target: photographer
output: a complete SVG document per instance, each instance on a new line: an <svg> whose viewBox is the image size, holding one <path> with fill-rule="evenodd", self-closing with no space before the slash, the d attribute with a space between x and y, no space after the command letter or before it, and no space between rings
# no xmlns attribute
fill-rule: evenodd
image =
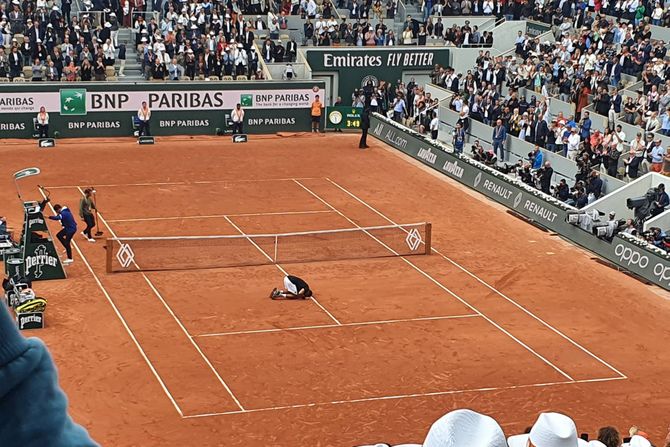
<svg viewBox="0 0 670 447"><path fill-rule="evenodd" d="M657 216L662 213L669 204L670 206L670 198L665 191L665 187L662 183L657 186L657 195L656 199L653 203L650 211L651 217Z"/></svg>
<svg viewBox="0 0 670 447"><path fill-rule="evenodd" d="M531 171L531 167L529 163L524 163L523 166L517 169L517 175L523 183L533 187L536 187L533 175Z"/></svg>
<svg viewBox="0 0 670 447"><path fill-rule="evenodd" d="M588 196L593 195L592 202L600 198L602 194L603 182L598 171L593 170L590 174L587 181L587 185L586 192Z"/></svg>
<svg viewBox="0 0 670 447"><path fill-rule="evenodd" d="M571 195L570 193L570 189L565 179L561 179L556 187L551 187L553 190L553 196L559 200L563 202L567 202Z"/></svg>

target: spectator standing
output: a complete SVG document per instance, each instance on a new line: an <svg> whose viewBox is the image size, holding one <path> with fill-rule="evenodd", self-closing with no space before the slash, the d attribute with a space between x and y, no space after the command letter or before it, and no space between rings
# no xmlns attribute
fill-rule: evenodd
<svg viewBox="0 0 670 447"><path fill-rule="evenodd" d="M393 120L399 123L402 123L403 119L407 114L407 109L403 95L401 92L397 92L393 105Z"/></svg>
<svg viewBox="0 0 670 447"><path fill-rule="evenodd" d="M662 140L658 139L655 144L651 151L650 156L651 166L650 171L660 173L663 169L663 165L666 155L666 149L662 145Z"/></svg>
<svg viewBox="0 0 670 447"><path fill-rule="evenodd" d="M465 131L460 123L456 123L455 129L453 135L452 143L454 147L455 152L459 154L463 153L464 144L465 140Z"/></svg>
<svg viewBox="0 0 670 447"><path fill-rule="evenodd" d="M657 186L658 190L656 199L653 203L650 212L652 217L661 214L670 204L670 198L665 190L665 185L662 183Z"/></svg>
<svg viewBox="0 0 670 447"><path fill-rule="evenodd" d="M431 134L431 138L434 140L438 139L439 128L439 124L440 122L438 117L436 113L434 113L429 126Z"/></svg>
<svg viewBox="0 0 670 447"><path fill-rule="evenodd" d="M498 119L496 122L496 125L493 130L493 134L492 138L493 144L493 149L496 155L500 154L499 159L501 162L506 161L505 145L507 137L507 130L503 123L502 119Z"/></svg>
<svg viewBox="0 0 670 447"><path fill-rule="evenodd" d="M121 77L125 77L124 71L126 62L126 45L123 43L119 45L119 50L117 59L119 60L119 67L118 76Z"/></svg>

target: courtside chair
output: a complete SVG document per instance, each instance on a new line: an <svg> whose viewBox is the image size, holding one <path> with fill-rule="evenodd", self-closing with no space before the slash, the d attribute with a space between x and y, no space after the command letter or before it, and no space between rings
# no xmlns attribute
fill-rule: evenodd
<svg viewBox="0 0 670 447"><path fill-rule="evenodd" d="M24 66L22 70L23 76L26 80L28 80L32 79L32 67L30 66Z"/></svg>

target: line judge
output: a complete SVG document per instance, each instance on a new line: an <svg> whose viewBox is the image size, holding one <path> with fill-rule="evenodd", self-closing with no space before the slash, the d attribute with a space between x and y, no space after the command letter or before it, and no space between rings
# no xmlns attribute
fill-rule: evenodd
<svg viewBox="0 0 670 447"><path fill-rule="evenodd" d="M151 112L146 101L143 101L139 110L138 111L137 116L139 123L139 136L151 136L149 124L151 116Z"/></svg>
<svg viewBox="0 0 670 447"><path fill-rule="evenodd" d="M41 106L38 114L37 115L37 122L36 126L39 133L39 137L40 139L49 137L48 133L49 129L49 115L46 111L45 107Z"/></svg>
<svg viewBox="0 0 670 447"><path fill-rule="evenodd" d="M245 112L241 107L241 103L237 103L235 108L231 113L232 126L233 130L233 134L243 134L243 125Z"/></svg>

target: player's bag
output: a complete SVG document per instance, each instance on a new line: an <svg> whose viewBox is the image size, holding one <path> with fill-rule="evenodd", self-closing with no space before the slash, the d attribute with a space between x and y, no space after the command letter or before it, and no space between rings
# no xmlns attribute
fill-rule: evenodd
<svg viewBox="0 0 670 447"><path fill-rule="evenodd" d="M17 306L15 308L16 313L44 312L46 308L47 303L46 299L39 297L35 297L35 298L28 300Z"/></svg>

